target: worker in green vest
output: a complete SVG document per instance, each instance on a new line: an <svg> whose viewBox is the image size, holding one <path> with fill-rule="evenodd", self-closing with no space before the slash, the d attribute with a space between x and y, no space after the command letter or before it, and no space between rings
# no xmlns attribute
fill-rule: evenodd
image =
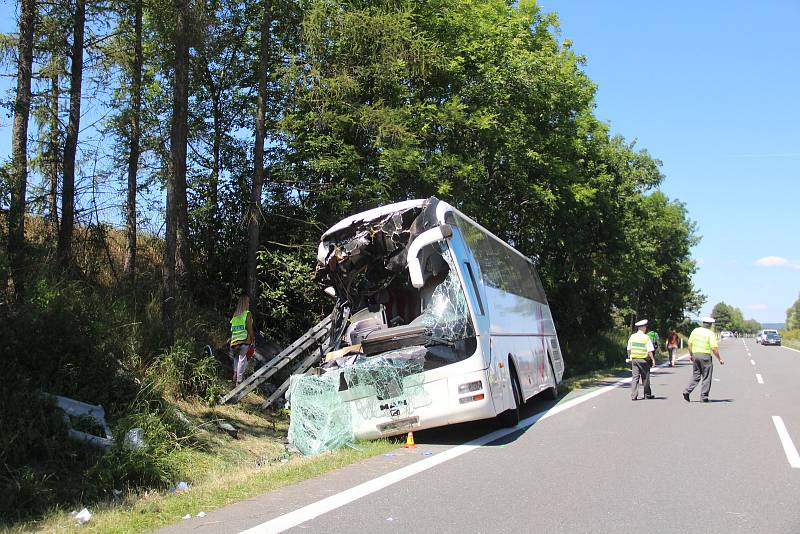
<svg viewBox="0 0 800 534"><path fill-rule="evenodd" d="M231 326L231 332L230 345L233 357L233 373L235 385L238 385L243 379L247 364L248 354L254 342L254 333L252 315L249 310L249 298L247 295L239 296L236 309L230 322Z"/></svg>
<svg viewBox="0 0 800 534"><path fill-rule="evenodd" d="M683 393L684 399L689 402L691 393L702 379L701 394L701 402L708 402L713 373L713 365L712 352L721 365L725 363L718 350L718 344L716 336L712 329L715 319L711 317L703 317L701 321L703 326L695 328L691 333L688 342L689 357L693 364L693 377Z"/></svg>
<svg viewBox="0 0 800 534"><path fill-rule="evenodd" d="M650 337L646 334L648 322L646 318L634 323L638 330L632 334L628 340L627 349L628 357L631 363L632 369L631 394L631 400L636 401L638 398L639 383L641 379L644 391L644 398L649 399L655 398L651 391L650 382L650 367L656 365L654 357L654 348Z"/></svg>

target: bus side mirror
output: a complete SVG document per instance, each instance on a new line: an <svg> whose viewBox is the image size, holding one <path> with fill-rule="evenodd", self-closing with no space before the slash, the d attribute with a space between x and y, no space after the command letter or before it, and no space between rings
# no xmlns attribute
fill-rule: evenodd
<svg viewBox="0 0 800 534"><path fill-rule="evenodd" d="M418 256L421 249L430 244L452 237L453 233L451 225L443 224L430 229L422 233L409 245L407 255L407 262L412 285L416 288L420 288L424 286L424 281L421 264Z"/></svg>

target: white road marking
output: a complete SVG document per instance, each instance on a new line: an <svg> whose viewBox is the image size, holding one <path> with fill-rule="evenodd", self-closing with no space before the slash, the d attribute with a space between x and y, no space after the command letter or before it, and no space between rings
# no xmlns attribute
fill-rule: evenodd
<svg viewBox="0 0 800 534"><path fill-rule="evenodd" d="M781 347L783 348L797 352L800 352L800 350L795 349L790 347L786 347L785 346Z"/></svg>
<svg viewBox="0 0 800 534"><path fill-rule="evenodd" d="M762 378L761 374L758 374L757 372L756 376L757 382L760 384L764 384L763 378Z"/></svg>
<svg viewBox="0 0 800 534"><path fill-rule="evenodd" d="M781 442L786 456L789 463L792 468L800 468L800 455L795 447L786 427L781 417L777 416L772 416L772 419Z"/></svg>
<svg viewBox="0 0 800 534"><path fill-rule="evenodd" d="M522 420L516 427L500 429L448 450L363 483L280 516L244 531L240 534L262 534L282 532L311 520L321 515L348 504L403 480L472 451L505 436L531 426L537 422L567 410L619 387L631 381L630 377L618 380L615 384L602 387L592 392L555 406L546 411L540 412Z"/></svg>
<svg viewBox="0 0 800 534"><path fill-rule="evenodd" d="M750 361L751 365L755 366L756 365L754 360L751 359Z"/></svg>

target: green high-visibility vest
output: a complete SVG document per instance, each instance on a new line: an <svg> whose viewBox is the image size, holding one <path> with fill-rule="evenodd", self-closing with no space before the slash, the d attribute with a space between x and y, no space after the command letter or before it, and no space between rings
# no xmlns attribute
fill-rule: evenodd
<svg viewBox="0 0 800 534"><path fill-rule="evenodd" d="M646 359L648 354L647 345L651 341L648 335L638 331L629 337L629 346L631 351L630 356L631 359Z"/></svg>
<svg viewBox="0 0 800 534"><path fill-rule="evenodd" d="M248 336L247 328L246 327L249 310L245 310L242 314L234 316L231 320L231 339L230 344L233 346L241 344L247 340Z"/></svg>
<svg viewBox="0 0 800 534"><path fill-rule="evenodd" d="M718 346L716 336L712 330L704 327L698 327L692 331L689 338L689 342L693 353L711 354L713 348L717 348Z"/></svg>

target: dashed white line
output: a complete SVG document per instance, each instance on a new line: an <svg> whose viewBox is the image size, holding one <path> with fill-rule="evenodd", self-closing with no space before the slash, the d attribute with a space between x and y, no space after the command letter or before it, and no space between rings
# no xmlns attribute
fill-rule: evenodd
<svg viewBox="0 0 800 534"><path fill-rule="evenodd" d="M758 374L757 372L756 376L757 382L760 384L764 384L763 378L762 378L761 374Z"/></svg>
<svg viewBox="0 0 800 534"><path fill-rule="evenodd" d="M786 456L789 463L792 468L800 468L800 455L795 447L786 427L781 417L777 416L772 416L773 422L781 442Z"/></svg>
<svg viewBox="0 0 800 534"><path fill-rule="evenodd" d="M755 361L751 359L750 361L751 365L755 366Z"/></svg>

